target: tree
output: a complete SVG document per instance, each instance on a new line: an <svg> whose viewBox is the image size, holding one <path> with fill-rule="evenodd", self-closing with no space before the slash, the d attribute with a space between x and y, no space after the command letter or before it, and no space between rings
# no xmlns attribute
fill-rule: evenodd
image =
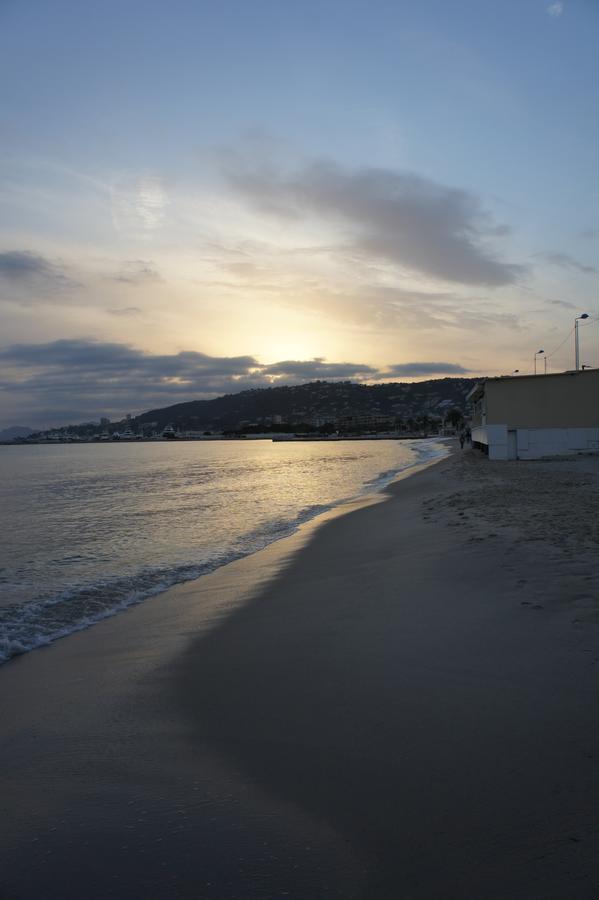
<svg viewBox="0 0 599 900"><path fill-rule="evenodd" d="M462 412L456 407L449 409L445 415L445 423L450 425L456 428L462 423L464 418Z"/></svg>

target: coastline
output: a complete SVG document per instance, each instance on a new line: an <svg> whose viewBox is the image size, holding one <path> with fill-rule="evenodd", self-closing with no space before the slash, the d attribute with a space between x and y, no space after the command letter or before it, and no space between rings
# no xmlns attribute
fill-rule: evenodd
<svg viewBox="0 0 599 900"><path fill-rule="evenodd" d="M274 494L268 503L258 487L253 511L247 501L252 492L240 498L244 513L231 530L226 523L226 501L220 509L209 496L210 523L206 533L201 533L204 516L194 507L188 521L184 505L189 502L185 489L178 488L183 508L163 509L164 522L157 518L152 508L148 529L136 512L140 498L133 490L126 505L134 517L139 540L122 553L119 546L125 523L100 516L103 532L97 536L95 522L84 514L78 523L81 534L93 534L93 541L79 540L79 533L67 530L55 534L54 541L69 549L74 569L56 565L54 555L47 552L46 541L51 541L54 522L50 512L48 535L41 531L35 560L30 550L14 542L15 564L10 562L12 544L8 538L7 568L3 573L5 585L13 579L14 603L6 598L0 610L0 664L92 626L179 585L194 581L236 560L250 556L267 546L296 532L306 523L319 518L324 513L381 491L399 475L448 452L442 440L420 441L405 454L377 453L377 469L361 472L361 478L338 479L332 493L314 477L292 486L297 502L278 504L277 491L284 496L289 485L273 483ZM162 527L170 527L168 512L176 516L178 529L171 533L171 551L162 552ZM28 523L22 520L21 509L27 505L19 502L15 534L25 531ZM100 545L104 547L100 569L92 563ZM235 492L223 492L229 503ZM54 577L46 584L47 571ZM94 509L93 485L90 509ZM393 449L397 442L385 442ZM41 494L49 487L41 484ZM29 501L36 493L29 491ZM111 484L103 487L110 493ZM10 519L11 497L8 501Z"/></svg>
<svg viewBox="0 0 599 900"><path fill-rule="evenodd" d="M2 896L176 897L398 897L589 897L599 875L597 805L593 755L599 751L599 730L594 717L599 639L595 632L596 546L556 541L545 516L541 533L522 541L522 512L484 510L485 490L500 498L507 474L468 453L411 470L377 497L325 515L281 542L0 668L3 711L4 880ZM596 480L596 462L556 463L564 474L554 493L568 492L571 467ZM525 479L543 469L528 463L516 476Z"/></svg>

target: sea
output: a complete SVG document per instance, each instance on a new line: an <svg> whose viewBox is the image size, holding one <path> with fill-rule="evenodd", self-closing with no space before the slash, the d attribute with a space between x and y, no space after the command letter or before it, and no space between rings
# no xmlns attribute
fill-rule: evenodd
<svg viewBox="0 0 599 900"><path fill-rule="evenodd" d="M0 495L2 526L0 557L0 662L62 638L159 593L176 584L195 579L230 562L253 553L297 530L303 523L343 503L384 489L400 472L447 453L444 443L432 439L317 442L274 442L267 440L0 446Z"/></svg>

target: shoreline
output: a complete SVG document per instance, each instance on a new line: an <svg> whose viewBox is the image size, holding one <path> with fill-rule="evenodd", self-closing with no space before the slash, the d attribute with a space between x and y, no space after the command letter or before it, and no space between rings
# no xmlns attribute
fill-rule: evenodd
<svg viewBox="0 0 599 900"><path fill-rule="evenodd" d="M251 556L272 544L290 537L308 524L337 509L341 510L371 496L378 496L396 479L419 469L430 461L445 457L449 451L444 440L430 441L437 449L432 451L425 445L415 449L416 459L399 470L382 471L370 482L366 482L353 497L340 499L318 509L309 507L299 511L296 518L280 524L276 533L262 532L253 548L237 549L232 545L227 559L206 559L202 561L162 565L161 575L149 574L142 568L136 572L105 576L98 582L69 587L65 591L15 607L12 619L3 621L0 636L0 667L12 660L97 625L109 618L120 615L126 610L149 601L181 585L194 582L232 563ZM99 586L102 590L95 609L90 614L86 604L84 616L67 623L56 619L57 604L75 604L79 596L87 599ZM39 620L39 611L49 610L49 621L54 624L54 631L44 631L44 625ZM110 591L113 605L104 605L104 598ZM128 591L123 593L123 583Z"/></svg>
<svg viewBox="0 0 599 900"><path fill-rule="evenodd" d="M273 897L416 898L588 898L599 875L597 801L593 755L599 752L599 732L594 711L599 645L593 622L597 582L596 548L581 549L536 532L524 542L508 508L481 512L475 500L504 497L509 474L465 452L412 471L354 510L333 511L265 549L85 630L1 667L4 794L4 896L30 899L55 884L55 897L190 897L212 900ZM587 475L578 463L561 464L555 492L573 504L570 468L596 483L597 467L587 461ZM542 465L529 464L515 477L543 481Z"/></svg>
<svg viewBox="0 0 599 900"><path fill-rule="evenodd" d="M194 436L180 435L175 438L155 437L112 438L108 439L95 438L91 439L77 439L69 438L54 440L40 440L21 439L0 441L0 447L5 446L19 447L28 446L53 446L69 444L73 445L122 444L189 442L206 442L248 440L267 440L275 442L290 441L341 441L364 440L395 440L399 441L410 440L436 439L443 440L444 436L426 433L410 434L395 432L340 434L325 435L282 432L265 432L263 433L248 433L225 435L219 434Z"/></svg>

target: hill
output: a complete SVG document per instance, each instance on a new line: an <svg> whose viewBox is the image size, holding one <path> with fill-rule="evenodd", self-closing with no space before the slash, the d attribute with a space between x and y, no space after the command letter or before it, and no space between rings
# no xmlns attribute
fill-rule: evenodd
<svg viewBox="0 0 599 900"><path fill-rule="evenodd" d="M238 428L251 423L264 424L312 422L319 420L333 421L345 416L378 415L407 420L422 415L442 415L448 408L455 407L466 412L466 396L477 379L467 378L446 378L414 383L388 383L376 385L318 381L302 385L276 387L246 391L205 401L191 401L164 408L151 410L131 420L131 427L153 425L157 430L169 425L182 430L206 430L219 431Z"/></svg>
<svg viewBox="0 0 599 900"><path fill-rule="evenodd" d="M23 426L10 426L0 431L0 441L8 441L20 438L25 438L34 433L33 429Z"/></svg>
<svg viewBox="0 0 599 900"><path fill-rule="evenodd" d="M379 417L409 424L423 417L442 419L448 410L454 408L467 413L466 395L479 378L447 378L409 383L392 382L375 385L319 381L298 385L249 390L208 400L188 401L162 408L153 409L138 416L99 425L89 422L36 433L35 437L51 434L61 436L97 437L102 432L115 432L130 429L137 434L159 433L170 424L176 431L215 432L242 430L255 431L294 431L296 426L305 426L303 430L310 430L344 418Z"/></svg>

